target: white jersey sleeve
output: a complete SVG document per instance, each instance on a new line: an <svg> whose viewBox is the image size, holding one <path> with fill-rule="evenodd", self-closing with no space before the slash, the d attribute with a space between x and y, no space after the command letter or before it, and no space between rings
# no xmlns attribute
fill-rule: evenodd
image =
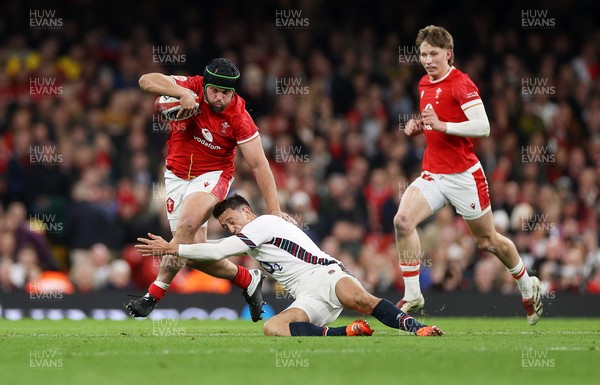
<svg viewBox="0 0 600 385"><path fill-rule="evenodd" d="M218 260L227 258L233 256L242 255L250 251L250 248L236 236L231 236L226 238L209 243L183 244L179 245L178 250L179 256L190 259L197 260Z"/></svg>

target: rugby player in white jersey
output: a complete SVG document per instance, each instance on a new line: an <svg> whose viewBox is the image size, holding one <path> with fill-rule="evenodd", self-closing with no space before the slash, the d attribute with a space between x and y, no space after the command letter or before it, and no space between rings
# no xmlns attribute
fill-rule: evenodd
<svg viewBox="0 0 600 385"><path fill-rule="evenodd" d="M223 228L235 235L209 243L185 244L170 243L158 236L149 233L149 239L139 238L140 243L136 247L143 256L174 255L192 260L211 261L221 260L233 256L247 254L256 259L265 270L286 289L296 299L287 309L266 321L263 326L264 335L271 336L349 336L372 335L373 331L365 320L357 320L346 326L330 328L326 326L338 318L344 308L373 316L387 326L411 332L419 336L439 336L444 334L439 328L422 324L387 300L375 297L366 291L357 279L347 272L342 263L324 252L298 227L275 215L256 216L247 202L243 197L236 195L217 203L212 213Z"/></svg>

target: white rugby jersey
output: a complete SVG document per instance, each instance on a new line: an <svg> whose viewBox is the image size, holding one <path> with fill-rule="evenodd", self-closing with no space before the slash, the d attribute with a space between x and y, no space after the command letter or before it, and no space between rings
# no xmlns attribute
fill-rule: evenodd
<svg viewBox="0 0 600 385"><path fill-rule="evenodd" d="M332 257L320 249L304 232L294 225L279 217L272 215L262 215L250 222L236 235L226 238L214 243L204 243L179 245L179 253L181 257L198 260L218 260L233 256L247 254L256 259L264 269L272 275L291 295L295 297L302 281L308 279L319 266L334 264L340 264L340 261Z"/></svg>

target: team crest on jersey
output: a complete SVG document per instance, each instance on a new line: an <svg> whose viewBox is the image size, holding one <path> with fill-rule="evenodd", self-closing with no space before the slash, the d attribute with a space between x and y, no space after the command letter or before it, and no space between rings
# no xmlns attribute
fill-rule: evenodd
<svg viewBox="0 0 600 385"><path fill-rule="evenodd" d="M440 94L442 91L442 90L443 89L439 88L437 89L436 90L436 94L435 98L438 99Z"/></svg>
<svg viewBox="0 0 600 385"><path fill-rule="evenodd" d="M221 133L224 134L226 133L227 128L231 127L230 126L228 122L224 122L222 123L221 124Z"/></svg>
<svg viewBox="0 0 600 385"><path fill-rule="evenodd" d="M204 137L208 142L212 142L213 141L213 137L212 134L208 128L203 128L202 127L201 132Z"/></svg>
<svg viewBox="0 0 600 385"><path fill-rule="evenodd" d="M168 213L171 214L173 212L174 208L174 202L172 198L170 196L166 201L166 208Z"/></svg>

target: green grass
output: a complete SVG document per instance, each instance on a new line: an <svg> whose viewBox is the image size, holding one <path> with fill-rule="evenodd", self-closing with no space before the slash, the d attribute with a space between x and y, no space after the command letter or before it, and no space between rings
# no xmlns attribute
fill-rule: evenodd
<svg viewBox="0 0 600 385"><path fill-rule="evenodd" d="M597 384L600 377L600 319L543 319L536 327L529 327L524 318L440 318L432 321L447 332L442 338L420 338L403 334L369 319L376 332L373 337L347 338L341 337L263 338L260 325L245 321L179 321L174 324L155 325L151 320L105 321L0 321L0 383L13 385L20 384L227 384L245 385L258 384L421 384ZM344 325L350 319L340 319L334 325ZM296 367L281 367L291 361ZM49 360L47 354L55 354Z"/></svg>

